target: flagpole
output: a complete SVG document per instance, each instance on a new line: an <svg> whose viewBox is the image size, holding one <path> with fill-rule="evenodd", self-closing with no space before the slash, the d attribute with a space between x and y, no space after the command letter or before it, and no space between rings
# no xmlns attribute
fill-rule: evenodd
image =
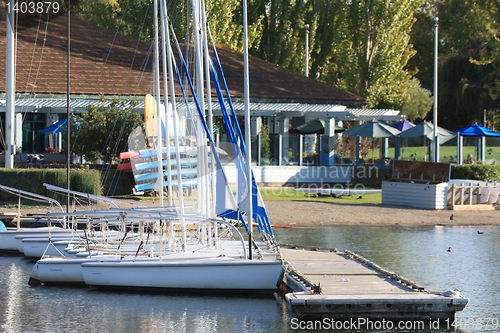
<svg viewBox="0 0 500 333"><path fill-rule="evenodd" d="M438 120L437 116L438 110L438 54L438 22L439 20L437 16L434 19L435 24L434 25L434 32L435 36L434 45L434 89L433 122L433 126L434 126L433 130L434 142L433 140L434 148L434 162L439 162L439 139L437 131L438 125Z"/></svg>

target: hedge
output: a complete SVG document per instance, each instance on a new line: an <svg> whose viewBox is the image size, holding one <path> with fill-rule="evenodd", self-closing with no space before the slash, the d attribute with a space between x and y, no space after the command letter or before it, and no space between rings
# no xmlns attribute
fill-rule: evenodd
<svg viewBox="0 0 500 333"><path fill-rule="evenodd" d="M46 189L42 184L46 183L64 188L67 188L67 173L66 169L31 169L15 168L13 169L0 169L0 184L3 185L60 200L64 200L64 197ZM101 177L101 173L95 170L81 169L71 169L70 174L70 187L72 190L89 193L97 195L102 195ZM4 191L0 191L0 200L5 201L9 201L18 200L17 196L12 195Z"/></svg>

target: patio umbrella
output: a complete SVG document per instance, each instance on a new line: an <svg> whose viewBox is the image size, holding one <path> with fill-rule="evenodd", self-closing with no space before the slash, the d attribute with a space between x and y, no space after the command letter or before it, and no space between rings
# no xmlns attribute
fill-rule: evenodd
<svg viewBox="0 0 500 333"><path fill-rule="evenodd" d="M485 137L500 137L500 133L479 125L476 122L475 124L462 128L454 132L458 135L468 137L474 137L481 138L480 147L481 147L480 151L478 148L478 154L477 159L484 161L485 159L485 152L486 146ZM461 163L462 161L463 140L458 140L458 153L459 159L458 163Z"/></svg>
<svg viewBox="0 0 500 333"><path fill-rule="evenodd" d="M395 128L396 128L402 132L412 128L416 125L406 120L401 120L400 122L390 125ZM401 137L398 136L395 141L395 159L399 159L400 157L401 149L403 152L402 156L404 159L404 146L405 146L401 141ZM405 138L405 143L407 140L407 138Z"/></svg>
<svg viewBox="0 0 500 333"><path fill-rule="evenodd" d="M455 131L454 133L459 134L462 136L475 137L480 137L484 136L491 137L500 137L500 133L492 130L488 128L481 126L476 123L476 124L471 125L460 129Z"/></svg>
<svg viewBox="0 0 500 333"><path fill-rule="evenodd" d="M397 129L402 132L412 128L415 127L415 124L414 124L409 121L405 120L402 120L397 123L390 125L393 127Z"/></svg>
<svg viewBox="0 0 500 333"><path fill-rule="evenodd" d="M317 118L296 127L291 130L290 129L290 133L306 134L313 134L317 133L322 134L324 133L325 125L325 121L321 119ZM338 132L346 130L345 129L341 127L335 125L335 132Z"/></svg>
<svg viewBox="0 0 500 333"><path fill-rule="evenodd" d="M434 138L434 125L429 122L425 121L418 124L414 127L402 132L399 136L403 138L423 137L433 142ZM437 133L439 140L439 144L442 144L450 140L456 136L454 133L438 126L437 129ZM424 156L427 156L427 146L424 139Z"/></svg>
<svg viewBox="0 0 500 333"><path fill-rule="evenodd" d="M63 118L65 119L60 120L53 124L39 131L43 134L48 134L65 133L66 131L65 129L67 125L67 118Z"/></svg>
<svg viewBox="0 0 500 333"><path fill-rule="evenodd" d="M403 132L398 136L402 137L425 137L430 140L433 140L434 136L434 127L432 123L424 121L424 122L418 124L414 127L407 130ZM437 133L439 138L440 143L443 143L451 139L456 136L454 133L438 126L437 129Z"/></svg>
<svg viewBox="0 0 500 333"><path fill-rule="evenodd" d="M397 135L401 132L399 130L377 120L372 120L360 125L347 130L342 134L353 136L380 138L392 137Z"/></svg>
<svg viewBox="0 0 500 333"><path fill-rule="evenodd" d="M383 138L393 137L399 134L400 132L399 130L385 123L383 123L377 120L371 120L363 124L349 129L344 132L345 135L360 137ZM358 138L356 141L356 165L359 165L359 157L360 143ZM372 147L372 163L373 161L373 145Z"/></svg>

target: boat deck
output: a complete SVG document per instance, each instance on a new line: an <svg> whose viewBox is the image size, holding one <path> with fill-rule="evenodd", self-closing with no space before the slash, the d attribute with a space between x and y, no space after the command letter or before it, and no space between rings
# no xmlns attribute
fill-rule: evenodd
<svg viewBox="0 0 500 333"><path fill-rule="evenodd" d="M428 291L422 286L415 282L406 279L392 272L386 270L372 262L350 251L341 252L314 251L303 249L291 249L281 248L282 256L288 265L283 282L293 291L284 295L289 309L298 317L334 317L338 319L351 319L355 318L374 319L382 319L394 321L405 320L424 320L428 323L430 319L451 319L455 317L455 313L463 309L468 304L468 299L461 297L447 297Z"/></svg>

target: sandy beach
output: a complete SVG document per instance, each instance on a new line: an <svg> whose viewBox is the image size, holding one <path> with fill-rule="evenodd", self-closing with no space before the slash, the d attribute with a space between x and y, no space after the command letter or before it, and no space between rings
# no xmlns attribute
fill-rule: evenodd
<svg viewBox="0 0 500 333"><path fill-rule="evenodd" d="M319 226L341 226L345 225L374 226L420 226L443 225L500 225L500 210L466 211L436 210L415 209L403 207L362 204L344 204L315 202L293 201L284 202L270 201L266 205L272 224L276 226L300 226L304 227ZM453 219L450 218L453 213Z"/></svg>

